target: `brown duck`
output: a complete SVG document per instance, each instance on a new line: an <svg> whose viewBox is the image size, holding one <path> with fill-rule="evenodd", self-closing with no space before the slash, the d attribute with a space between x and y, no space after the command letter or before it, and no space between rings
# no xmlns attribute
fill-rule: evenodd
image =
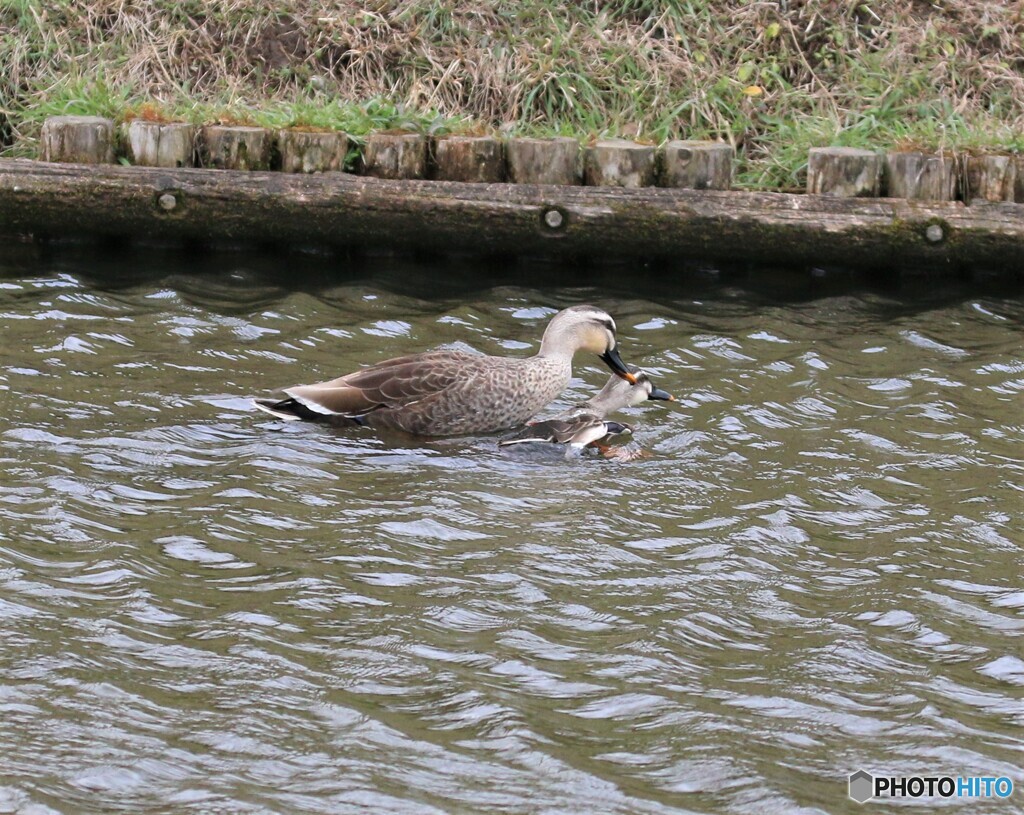
<svg viewBox="0 0 1024 815"><path fill-rule="evenodd" d="M617 376L633 384L637 378L624 364L616 348L616 324L605 311L586 304L565 309L553 316L544 333L537 354L524 358L499 357L454 350L438 350L388 360L323 383L286 388L283 400L254 399L257 408L287 420L301 419L343 425L355 424L400 430L418 435L439 436L493 432L522 425L562 392L570 380L573 355L580 350L597 354Z"/></svg>
<svg viewBox="0 0 1024 815"><path fill-rule="evenodd" d="M607 436L612 436L633 431L629 424L606 419L608 415L623 408L638 405L647 400L676 401L672 395L654 385L647 375L633 366L629 366L637 381L631 383L617 376L612 376L601 391L586 402L568 409L550 419L532 422L515 435L499 442L500 447L535 442L565 444L577 450L596 443Z"/></svg>

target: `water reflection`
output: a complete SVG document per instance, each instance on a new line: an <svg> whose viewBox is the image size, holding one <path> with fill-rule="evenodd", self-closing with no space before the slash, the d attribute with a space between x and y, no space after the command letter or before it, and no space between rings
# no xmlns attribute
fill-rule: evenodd
<svg viewBox="0 0 1024 815"><path fill-rule="evenodd" d="M901 774L1007 775L1020 784L1022 590L1020 580L1024 350L1020 299L970 294L910 301L867 292L784 304L730 289L561 284L482 286L482 271L421 266L366 265L307 275L250 257L211 279L205 260L146 266L145 257L94 262L70 252L0 277L0 463L0 670L0 811L346 812L350 811L801 812L846 810L845 774L858 767ZM394 353L459 342L488 353L527 353L554 310L594 300L616 314L623 350L682 401L625 412L650 459L625 462L511 454L489 437L428 441L275 421L250 410L247 398L282 384L320 380ZM585 398L607 378L598 362L581 360L564 404Z"/></svg>

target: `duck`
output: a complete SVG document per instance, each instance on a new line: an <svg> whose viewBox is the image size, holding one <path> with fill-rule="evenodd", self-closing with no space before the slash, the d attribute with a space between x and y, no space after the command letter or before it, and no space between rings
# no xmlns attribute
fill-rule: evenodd
<svg viewBox="0 0 1024 815"><path fill-rule="evenodd" d="M587 401L570 408L549 419L531 422L514 436L498 442L499 446L509 446L527 443L551 443L568 445L568 452L579 451L590 445L601 447L598 442L607 437L632 432L630 424L607 419L607 415L626 407L638 405L647 400L676 401L674 396L654 384L646 373L633 366L628 366L635 379L632 383L617 376L611 376L601 391Z"/></svg>
<svg viewBox="0 0 1024 815"><path fill-rule="evenodd" d="M533 356L516 358L480 354L462 350L436 350L389 359L325 382L283 388L284 399L254 399L255 407L283 420L305 420L343 426L359 425L402 431L419 436L449 436L498 432L522 425L560 395L571 379L573 356L580 351L596 354L618 378L632 385L637 377L624 363L617 348L615 320L604 310L592 305L578 305L561 310L551 318L542 336L539 348Z"/></svg>

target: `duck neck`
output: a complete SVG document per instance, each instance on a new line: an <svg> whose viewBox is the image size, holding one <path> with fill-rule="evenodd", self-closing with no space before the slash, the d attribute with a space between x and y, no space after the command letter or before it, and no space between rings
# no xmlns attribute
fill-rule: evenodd
<svg viewBox="0 0 1024 815"><path fill-rule="evenodd" d="M586 407L592 412L602 418L612 413L643 400L641 395L631 386L624 381L613 375L601 390L586 402Z"/></svg>
<svg viewBox="0 0 1024 815"><path fill-rule="evenodd" d="M595 415L603 418L616 411L620 411L626 406L627 402L612 388L606 386L601 390L589 398L585 403L588 410Z"/></svg>
<svg viewBox="0 0 1024 815"><path fill-rule="evenodd" d="M542 337L540 347L537 353L538 357L571 360L576 349L575 345L567 334L556 325L549 324Z"/></svg>

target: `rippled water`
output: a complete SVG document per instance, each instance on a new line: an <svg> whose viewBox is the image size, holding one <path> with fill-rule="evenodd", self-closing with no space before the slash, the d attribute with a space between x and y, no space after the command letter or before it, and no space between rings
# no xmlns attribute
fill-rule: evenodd
<svg viewBox="0 0 1024 815"><path fill-rule="evenodd" d="M862 292L781 303L725 284L669 283L655 270L609 269L587 287L577 271L457 269L372 258L348 265L318 257L103 257L69 249L0 268L0 812L344 813L349 812L862 812L847 797L846 774L858 768L897 774L1006 775L1019 787L1001 811L1022 807L1024 462L1024 302L1014 295L923 291L899 296ZM619 320L621 352L681 399L627 411L647 458L626 462L497 449L494 437L420 442L275 420L251 410L247 399L281 386L327 378L368 362L449 342L493 353L527 354L555 309L587 300L607 307ZM597 360L581 358L567 399L583 398L606 379Z"/></svg>

